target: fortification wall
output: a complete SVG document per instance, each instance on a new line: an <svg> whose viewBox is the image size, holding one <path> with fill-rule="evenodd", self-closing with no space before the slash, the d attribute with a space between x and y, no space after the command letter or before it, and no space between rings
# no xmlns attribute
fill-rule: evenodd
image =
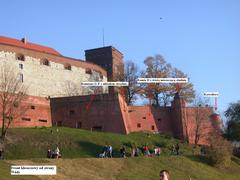
<svg viewBox="0 0 240 180"><path fill-rule="evenodd" d="M61 96L69 96L70 93L75 94L81 95L88 94L92 92L89 88L80 87L80 83L84 81L96 81L98 80L107 82L106 71L99 66L91 63L55 55L30 50L6 45L0 44L0 62L2 67L4 62L10 63L14 70L23 76L23 82L28 88L28 94L34 96L39 96L43 97L50 96L56 97ZM24 55L24 61L16 60L16 56L20 54ZM47 59L49 62L49 66L42 64L42 61ZM66 65L71 65L71 70L68 70L63 67ZM87 73L85 69L90 69L92 70L91 74ZM107 94L108 89L104 87L103 92Z"/></svg>
<svg viewBox="0 0 240 180"><path fill-rule="evenodd" d="M44 126L46 127L50 127L52 126L52 122L50 108L50 100L46 98L40 97L30 96L26 96L26 97L19 108L20 109L16 117L17 118L14 118L10 126L11 128L24 127L36 127L34 126L40 127ZM2 127L2 118L0 118L0 127Z"/></svg>
<svg viewBox="0 0 240 180"><path fill-rule="evenodd" d="M71 127L76 128L80 128L90 130L97 130L101 131L110 132L121 133L126 134L126 128L123 121L120 107L119 102L116 96L111 96L107 94L100 95L94 95L82 96L59 98L51 98L51 106L52 120L54 125Z"/></svg>

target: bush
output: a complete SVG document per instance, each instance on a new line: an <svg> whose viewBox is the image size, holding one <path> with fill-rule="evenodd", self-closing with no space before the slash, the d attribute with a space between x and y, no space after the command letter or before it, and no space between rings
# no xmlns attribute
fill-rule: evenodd
<svg viewBox="0 0 240 180"><path fill-rule="evenodd" d="M220 136L214 135L216 136L212 136L210 140L210 147L206 149L206 154L210 161L211 165L218 168L226 168L230 166L231 160L232 151L231 144L226 140Z"/></svg>

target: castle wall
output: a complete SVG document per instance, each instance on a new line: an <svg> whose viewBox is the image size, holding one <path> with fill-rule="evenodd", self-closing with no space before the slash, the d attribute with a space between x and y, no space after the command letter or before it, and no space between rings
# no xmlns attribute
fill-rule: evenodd
<svg viewBox="0 0 240 180"><path fill-rule="evenodd" d="M16 118L14 119L13 120L10 126L11 127L33 127L37 126L40 127L44 126L47 127L51 127L52 125L52 121L50 109L50 100L47 99L42 97L29 96L25 96L27 97L22 101L22 105L19 107L19 113L16 114ZM2 127L2 118L0 118L0 127ZM0 110L1 112L1 108Z"/></svg>
<svg viewBox="0 0 240 180"><path fill-rule="evenodd" d="M184 110L184 120L183 122L186 129L189 137L189 143L194 144L195 142L195 138L196 134L199 134L200 137L199 138L198 144L208 144L208 139L211 135L211 133L215 131L215 128L213 124L214 119L211 118L211 116L213 112L212 108L208 107L186 107Z"/></svg>
<svg viewBox="0 0 240 180"><path fill-rule="evenodd" d="M121 133L126 134L126 128L122 119L122 116L118 98L117 96L110 96L107 94L100 95L96 95L80 96L60 98L51 98L51 106L52 120L54 125L71 127L74 128L80 128L90 130L97 130L101 131L110 132Z"/></svg>
<svg viewBox="0 0 240 180"><path fill-rule="evenodd" d="M68 58L62 56L58 56L46 53L39 52L21 48L10 46L0 44L0 61L1 67L4 62L10 63L16 72L23 74L23 82L28 88L28 94L34 96L39 96L43 97L50 96L56 97L61 96L68 96L70 92L74 92L80 95L88 94L92 92L89 88L79 86L82 81L107 81L107 75L105 70L98 66L94 64ZM25 61L16 60L16 54L20 54L18 53L25 55ZM49 60L50 64L49 66L41 64L41 61L44 59ZM71 70L68 70L63 67L67 64L71 65ZM86 73L86 69L92 69L92 74ZM107 88L104 88L103 92L106 93L108 92ZM22 64L22 69L20 68L20 64Z"/></svg>

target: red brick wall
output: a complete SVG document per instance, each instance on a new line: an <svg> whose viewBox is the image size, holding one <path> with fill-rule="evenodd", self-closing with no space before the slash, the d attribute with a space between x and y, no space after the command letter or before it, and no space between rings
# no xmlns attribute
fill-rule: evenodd
<svg viewBox="0 0 240 180"><path fill-rule="evenodd" d="M51 116L50 109L50 101L45 98L32 96L27 96L25 100L22 103L21 107L25 109L23 114L22 114L15 119L14 118L11 124L10 127L27 127L44 126L48 127L52 126ZM0 119L0 128L2 125L2 116ZM30 119L30 121L22 120L22 118L26 118ZM47 120L47 122L42 122L38 120ZM31 107L33 107L36 109L31 109Z"/></svg>
<svg viewBox="0 0 240 180"><path fill-rule="evenodd" d="M185 126L188 132L189 136L189 141L192 145L193 144L195 143L195 139L197 124L199 124L200 140L199 140L198 144L208 144L208 139L212 132L213 133L216 129L221 127L214 127L214 121L215 121L212 117L213 112L212 108L208 107L198 107L199 111L199 113L197 112L197 108L195 107L187 107L186 109L185 107L186 119L186 126ZM200 123L197 123L198 120L196 119L200 119ZM197 116L198 113L199 118L196 118Z"/></svg>
<svg viewBox="0 0 240 180"><path fill-rule="evenodd" d="M117 96L110 96L107 94L102 95L95 95L88 109L86 108L90 101L93 96L92 95L84 96L73 97L59 98L51 98L52 116L52 120L54 125L60 125L60 120L62 125L64 126L76 128L79 123L81 123L81 128L89 130L94 129L94 127L101 127L101 131L120 133L127 133L124 123L122 119L122 115L119 103Z"/></svg>

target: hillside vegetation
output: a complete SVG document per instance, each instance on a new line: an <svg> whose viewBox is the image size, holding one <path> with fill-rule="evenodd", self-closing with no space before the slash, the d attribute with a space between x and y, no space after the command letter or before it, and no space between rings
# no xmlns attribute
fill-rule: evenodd
<svg viewBox="0 0 240 180"><path fill-rule="evenodd" d="M128 179L159 179L159 170L164 169L170 170L171 175L171 179L181 180L182 179L205 179L213 180L224 179L239 179L240 175L240 160L233 156L231 166L227 169L221 170L213 167L208 164L208 160L204 157L197 155L192 155L192 147L186 144L180 142L181 152L181 156L171 155L170 151L170 147L179 141L171 137L157 134L148 135L145 133L134 133L127 135L122 135L109 133L93 132L78 129L64 128L49 128L32 128L28 129L23 128L19 129L10 129L8 136L8 141L6 155L6 160L0 162L0 179L77 179ZM27 165L57 165L57 176L10 176L10 164ZM119 149L122 145L126 145L129 154L131 143L140 146L147 144L151 149L155 146L162 146L163 152L159 157L137 157L119 158ZM48 147L54 148L57 143L63 156L63 159L46 159L46 152ZM114 158L95 158L102 149L105 144L111 144L114 149Z"/></svg>

